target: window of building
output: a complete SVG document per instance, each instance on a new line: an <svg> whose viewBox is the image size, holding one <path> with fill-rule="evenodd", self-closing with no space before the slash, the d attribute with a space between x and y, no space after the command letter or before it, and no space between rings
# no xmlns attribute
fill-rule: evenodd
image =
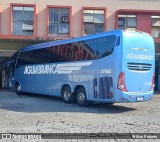
<svg viewBox="0 0 160 142"><path fill-rule="evenodd" d="M104 32L104 19L105 11L103 10L89 10L85 9L84 12L84 35L88 35L96 33Z"/></svg>
<svg viewBox="0 0 160 142"><path fill-rule="evenodd" d="M69 36L70 32L70 8L54 8L50 7L48 10L49 22L48 35L51 36L65 35Z"/></svg>
<svg viewBox="0 0 160 142"><path fill-rule="evenodd" d="M154 38L159 38L160 36L160 16L151 16L152 26L151 33Z"/></svg>
<svg viewBox="0 0 160 142"><path fill-rule="evenodd" d="M12 9L12 34L15 35L29 36L33 36L34 34L34 7L30 6L32 7L26 6L13 6Z"/></svg>
<svg viewBox="0 0 160 142"><path fill-rule="evenodd" d="M136 30L137 25L136 16L137 15L118 15L118 29L125 29L133 31Z"/></svg>

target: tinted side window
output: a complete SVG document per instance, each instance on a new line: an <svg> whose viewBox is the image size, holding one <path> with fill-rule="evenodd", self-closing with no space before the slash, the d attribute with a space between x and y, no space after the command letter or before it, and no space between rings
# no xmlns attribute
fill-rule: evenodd
<svg viewBox="0 0 160 142"><path fill-rule="evenodd" d="M94 59L95 53L95 49L92 49L94 44L94 43L88 40L89 41L83 41L71 43L60 45L52 47L47 48L48 51L50 52L51 56L56 55L57 59L53 59L52 62L63 62L72 61L89 60Z"/></svg>
<svg viewBox="0 0 160 142"><path fill-rule="evenodd" d="M40 62L39 61L38 57L37 56L37 55L34 50L33 51L21 52L19 55L19 57L17 61L17 65L16 66L26 65L27 64L32 64ZM38 59L35 59L36 58Z"/></svg>
<svg viewBox="0 0 160 142"><path fill-rule="evenodd" d="M89 39L91 40L87 40L85 41L86 47L87 56L87 60L91 60L95 59L96 49L95 42L97 42L93 39Z"/></svg>
<svg viewBox="0 0 160 142"><path fill-rule="evenodd" d="M96 44L96 57L97 59L102 58L109 55L113 52L116 42L116 36L112 35L104 37L102 37L97 39Z"/></svg>
<svg viewBox="0 0 160 142"><path fill-rule="evenodd" d="M21 52L19 55L19 58L17 62L17 66L19 66L29 64L36 64L51 63L62 62L75 61L88 60L92 60L102 58L111 54L114 48L116 41L116 36L112 35L108 36L99 38L93 39L77 42L59 45L55 46L51 46L51 47L34 50L29 51L25 52Z"/></svg>
<svg viewBox="0 0 160 142"><path fill-rule="evenodd" d="M56 56L58 55L52 53L51 51L47 50L47 48L45 48L43 49L33 50L25 52L21 52L19 56L19 58L17 62L17 66L19 66L29 64L35 64L50 63L54 61L54 60L57 61L59 60L59 56Z"/></svg>
<svg viewBox="0 0 160 142"><path fill-rule="evenodd" d="M11 69L15 69L15 65L19 54L19 51L16 51L18 52L14 53L11 59L12 61L10 64L10 66L13 68Z"/></svg>

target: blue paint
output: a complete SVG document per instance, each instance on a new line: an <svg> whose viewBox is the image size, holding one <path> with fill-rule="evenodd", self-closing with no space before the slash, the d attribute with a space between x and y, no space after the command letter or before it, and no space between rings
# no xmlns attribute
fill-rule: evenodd
<svg viewBox="0 0 160 142"><path fill-rule="evenodd" d="M87 96L87 100L91 101L100 102L131 102L146 101L151 99L153 95L153 90L150 90L152 85L152 76L154 75L155 61L155 51L153 38L149 35L145 33L139 32L125 32L121 30L114 31L106 32L98 34L66 40L50 42L34 45L23 48L18 51L20 54L31 51L42 49L42 50L51 47L54 51L54 46L56 46L83 41L92 39L96 43L92 45L96 49L98 44L103 44L103 40L99 40L100 43L96 44L97 43L96 39L101 38L112 35L116 37L114 48L111 54L105 55L100 58L93 56L96 60L90 60L92 59L81 61L83 60L75 61L59 62L39 64L28 64L21 66L17 66L12 77L12 87L14 87L17 82L21 85L21 91L26 92L46 95L61 96L61 90L64 85L69 85L74 93L77 84L83 86L86 90ZM126 91L122 91L117 88L119 77L122 72L124 73L124 79ZM90 53L95 51L94 50L90 50ZM91 43L88 43L88 47ZM19 62L17 60L15 63Z"/></svg>

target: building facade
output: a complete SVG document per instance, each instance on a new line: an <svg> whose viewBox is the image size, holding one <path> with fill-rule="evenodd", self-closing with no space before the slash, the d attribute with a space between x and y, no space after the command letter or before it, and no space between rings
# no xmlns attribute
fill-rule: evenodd
<svg viewBox="0 0 160 142"><path fill-rule="evenodd" d="M0 75L0 82L2 82L3 78L2 72L3 68L2 66L7 58L12 56L13 53L22 47L33 44L38 43L44 42L52 40L58 40L62 39L78 37L96 33L118 29L123 29L143 31L149 33L154 37L156 48L156 70L160 69L159 68L160 56L160 0L99 0L101 1L95 0L54 0L26 0L0 0ZM0 86L3 86L3 83L0 83Z"/></svg>

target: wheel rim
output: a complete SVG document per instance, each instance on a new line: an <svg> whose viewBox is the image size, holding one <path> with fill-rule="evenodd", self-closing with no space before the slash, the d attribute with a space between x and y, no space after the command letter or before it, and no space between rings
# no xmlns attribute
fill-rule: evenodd
<svg viewBox="0 0 160 142"><path fill-rule="evenodd" d="M79 93L78 98L79 101L82 102L85 100L85 94L83 93Z"/></svg>
<svg viewBox="0 0 160 142"><path fill-rule="evenodd" d="M71 93L69 91L65 90L64 92L64 96L65 100L69 100L71 96Z"/></svg>

